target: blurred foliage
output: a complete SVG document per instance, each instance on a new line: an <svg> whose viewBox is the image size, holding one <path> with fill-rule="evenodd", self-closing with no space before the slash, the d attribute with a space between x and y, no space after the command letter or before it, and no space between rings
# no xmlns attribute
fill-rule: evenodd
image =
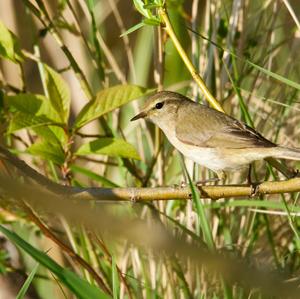
<svg viewBox="0 0 300 299"><path fill-rule="evenodd" d="M300 29L297 24L300 14L300 4L296 1L273 1L247 1L125 0L30 0L16 1L10 0L0 5L0 95L1 143L53 181L70 186L123 187L177 184L186 179L179 155L152 125L142 121L133 123L128 122L138 111L137 99L142 99L159 87L180 92L198 101L205 101L180 57L176 48L164 29L158 11L165 3L172 24L181 44L213 94L222 104L226 112L253 125L265 136L274 142L299 147L299 83L300 66L299 61ZM75 263L71 255L63 251L61 247L55 247L53 257L48 257L48 249L53 246L35 240L45 240L44 232L34 238L30 237L32 226L22 225L24 215L16 211L13 218L0 209L2 223L10 224L15 233L1 226L2 232L28 253L19 252L23 259L20 270L24 273L34 273L32 263L25 263L27 253L40 263L39 270L28 281L37 291L40 298L69 298L76 296L83 298L226 298L249 298L253 293L259 297L258 288L248 289L236 284L228 285L217 275L213 275L189 261L184 262L175 255L167 257L132 245L128 242L119 240L107 243L104 236L95 236L81 227L71 226L60 217L40 215L51 231L94 269L111 292L108 296L86 268ZM299 276L300 265L299 212L295 207L298 203L299 194L215 202L201 200L194 189L193 202L173 201L155 203L149 207L136 204L112 205L115 215L129 214L149 222L158 220L178 237L203 243L213 250L225 248L235 256L247 258L249 263L288 273L291 279ZM212 177L212 173L186 160L186 170L193 180L205 180ZM255 177L258 181L283 177L259 162L255 167ZM17 271L9 266L8 251L0 249L0 272ZM230 175L230 183L242 182L244 173Z"/></svg>

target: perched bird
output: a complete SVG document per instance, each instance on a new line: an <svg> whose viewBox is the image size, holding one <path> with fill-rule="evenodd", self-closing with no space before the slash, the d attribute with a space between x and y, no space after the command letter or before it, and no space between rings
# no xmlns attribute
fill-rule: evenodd
<svg viewBox="0 0 300 299"><path fill-rule="evenodd" d="M150 97L139 114L132 118L131 121L143 118L152 122L162 130L172 145L184 155L203 167L204 166L217 173L220 179L224 179L224 171L233 171L249 165L254 161L264 159L270 157L293 160L300 160L300 149L284 147L275 144L265 138L260 134L245 124L219 111L197 103L182 95L174 92L166 91L161 91Z"/></svg>

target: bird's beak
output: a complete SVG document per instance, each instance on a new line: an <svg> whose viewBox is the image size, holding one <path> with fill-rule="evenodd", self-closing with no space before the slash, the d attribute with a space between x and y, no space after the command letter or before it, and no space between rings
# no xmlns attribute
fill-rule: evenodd
<svg viewBox="0 0 300 299"><path fill-rule="evenodd" d="M130 121L134 121L138 119L143 118L147 116L147 113L143 111L141 112L132 118Z"/></svg>

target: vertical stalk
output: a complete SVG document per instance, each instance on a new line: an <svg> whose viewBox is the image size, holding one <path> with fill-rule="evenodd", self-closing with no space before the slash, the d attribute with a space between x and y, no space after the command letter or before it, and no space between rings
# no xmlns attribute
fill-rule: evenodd
<svg viewBox="0 0 300 299"><path fill-rule="evenodd" d="M165 8L159 8L158 12L161 18L165 25L165 28L168 34L172 40L178 52L192 76L197 83L200 89L209 103L210 103L212 107L221 112L225 112L221 106L211 93L193 65L180 43L175 33L171 24Z"/></svg>

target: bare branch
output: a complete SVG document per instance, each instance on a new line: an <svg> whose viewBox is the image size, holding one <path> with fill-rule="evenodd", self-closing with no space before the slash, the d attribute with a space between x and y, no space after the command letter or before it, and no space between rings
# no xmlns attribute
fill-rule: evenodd
<svg viewBox="0 0 300 299"><path fill-rule="evenodd" d="M58 194L64 194L70 198L80 200L111 201L128 201L139 202L161 200L168 200L177 199L186 200L191 199L191 192L189 187L180 187L176 186L168 187L144 188L79 188L59 185L51 181L30 167L24 162L17 158L4 148L0 146L0 159L4 160L18 169L20 173L25 179L29 179L33 181L37 184L46 187L48 190ZM202 198L209 198L213 199L226 198L235 198L253 196L253 186L245 185L220 185L218 186L199 186L198 189ZM300 192L300 178L296 177L291 179L282 181L265 182L255 185L255 195L276 194L295 192Z"/></svg>

